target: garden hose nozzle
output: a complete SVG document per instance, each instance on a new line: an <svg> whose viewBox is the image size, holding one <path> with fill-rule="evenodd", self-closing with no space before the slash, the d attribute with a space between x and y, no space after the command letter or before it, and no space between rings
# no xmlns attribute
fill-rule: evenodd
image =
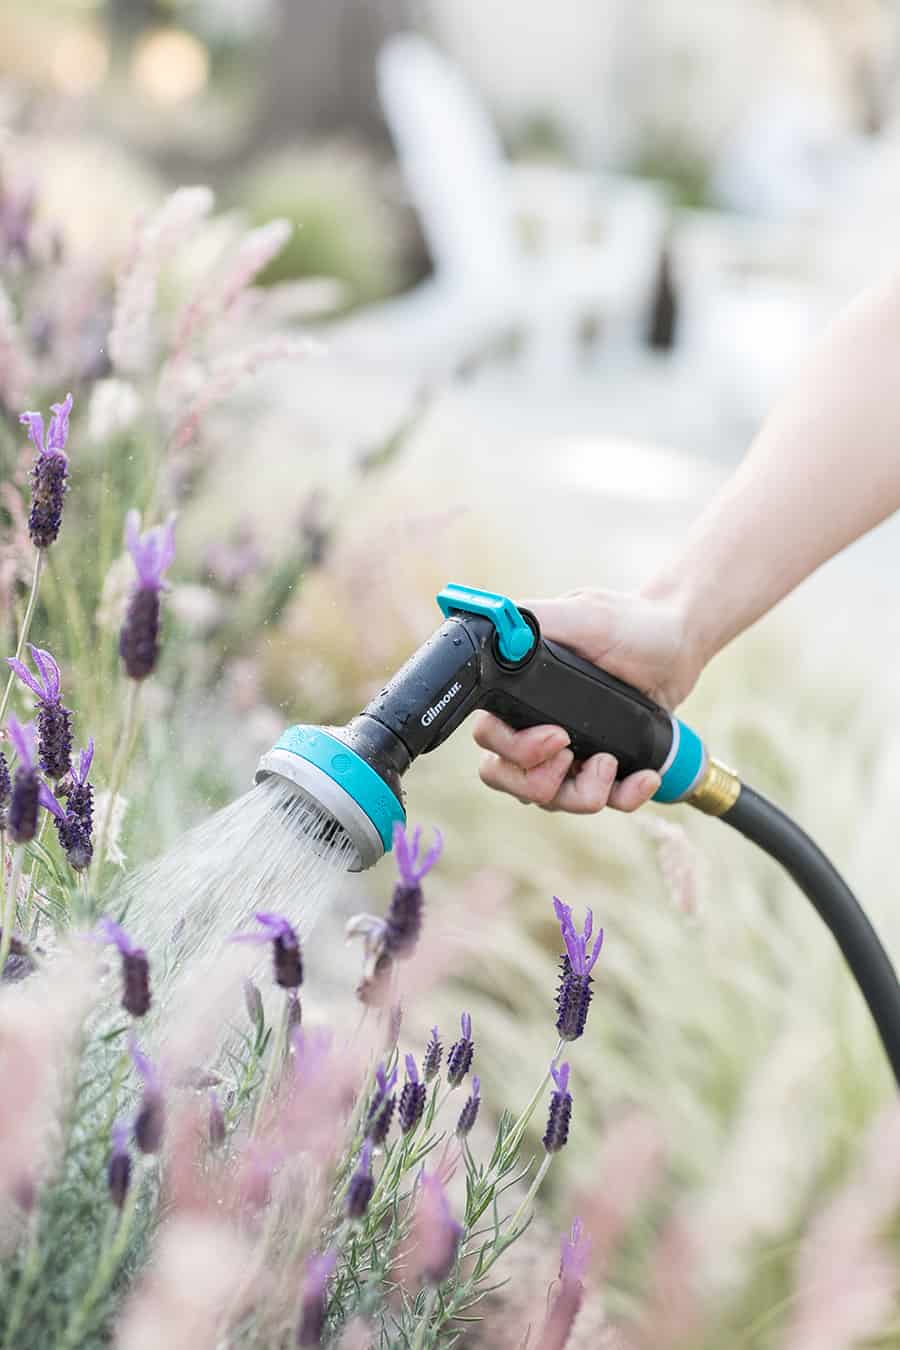
<svg viewBox="0 0 900 1350"><path fill-rule="evenodd" d="M449 584L436 597L445 620L360 714L344 727L291 726L258 763L257 782L278 775L318 811L316 846L322 851L341 846L355 872L370 867L392 847L394 825L405 821L401 779L415 758L440 746L474 709L486 709L516 729L549 723L566 728L576 762L602 751L616 757L619 779L642 769L655 769L662 778L654 799L666 803L685 802L730 824L781 862L809 897L837 941L869 1005L898 1082L900 1078L900 988L892 965L859 903L823 853L796 824L707 752L700 737L686 724L633 687L542 636L536 617L500 594Z"/></svg>
<svg viewBox="0 0 900 1350"><path fill-rule="evenodd" d="M292 726L260 761L257 780L277 773L330 814L333 823L323 828L329 845L346 835L352 841L351 870L360 870L374 864L392 845L393 823L405 820L400 779L416 757L441 745L474 709L487 709L517 729L551 722L567 729L576 761L603 751L617 758L619 778L645 767L656 769L663 779L655 798L662 802L693 801L710 810L725 771L709 758L700 739L689 727L640 692L543 636L535 616L501 595L450 584L436 597L445 621L359 715L344 728Z"/></svg>

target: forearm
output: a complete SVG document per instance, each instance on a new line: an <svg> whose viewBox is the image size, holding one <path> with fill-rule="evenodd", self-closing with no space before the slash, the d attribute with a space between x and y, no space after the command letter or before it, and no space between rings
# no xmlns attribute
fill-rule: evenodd
<svg viewBox="0 0 900 1350"><path fill-rule="evenodd" d="M698 520L678 553L643 591L652 598L674 599L684 610L685 630L697 648L701 665L778 602L816 568L900 507L900 275L889 282L863 296L836 322L773 411L738 470Z"/></svg>

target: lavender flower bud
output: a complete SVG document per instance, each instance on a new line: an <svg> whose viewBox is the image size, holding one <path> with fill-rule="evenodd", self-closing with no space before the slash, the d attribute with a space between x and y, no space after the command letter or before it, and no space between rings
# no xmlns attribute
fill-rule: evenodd
<svg viewBox="0 0 900 1350"><path fill-rule="evenodd" d="M407 1079L401 1092L398 1115L398 1121L403 1135L408 1134L415 1128L424 1113L427 1091L425 1084L420 1082L416 1064L412 1055L407 1055L405 1060Z"/></svg>
<svg viewBox="0 0 900 1350"><path fill-rule="evenodd" d="M397 822L394 827L394 849L400 873L385 920L384 945L386 952L393 957L409 957L415 948L421 931L423 911L423 896L420 883L422 879L439 858L442 848L441 834L436 830L436 843L420 863L418 856L421 829L417 828L411 840L401 825Z"/></svg>
<svg viewBox="0 0 900 1350"><path fill-rule="evenodd" d="M470 1132L476 1122L480 1107L480 1080L478 1076L473 1076L471 1092L462 1109L457 1123L456 1132L458 1137L465 1138Z"/></svg>
<svg viewBox="0 0 900 1350"><path fill-rule="evenodd" d="M37 549L45 549L55 542L61 526L64 498L67 490L68 460L64 450L68 434L68 423L72 405L72 397L70 393L63 403L52 405L53 416L49 425L45 442L43 419L39 412L23 412L19 420L28 427L28 434L37 452L31 471L32 492L28 526L30 536Z"/></svg>
<svg viewBox="0 0 900 1350"><path fill-rule="evenodd" d="M556 1000L557 1013L556 1028L561 1038L566 1041L572 1041L579 1038L584 1032L592 995L592 976L578 976L573 972L568 955L563 955L560 964L560 979Z"/></svg>
<svg viewBox="0 0 900 1350"><path fill-rule="evenodd" d="M468 1013L463 1013L461 1019L461 1037L452 1046L447 1058L447 1081L450 1086L455 1087L460 1083L469 1071L472 1063L474 1048L474 1043L471 1037L472 1025L471 1018Z"/></svg>
<svg viewBox="0 0 900 1350"><path fill-rule="evenodd" d="M8 831L14 844L24 844L29 842L35 837L37 826L39 799L39 781L35 769L19 766L16 770L8 813Z"/></svg>
<svg viewBox="0 0 900 1350"><path fill-rule="evenodd" d="M224 1143L226 1136L226 1126L225 1117L216 1092L213 1088L209 1093L208 1137L211 1148L218 1148Z"/></svg>
<svg viewBox="0 0 900 1350"><path fill-rule="evenodd" d="M90 865L93 858L93 846L89 828L85 827L84 820L68 810L62 818L57 818L55 823L60 843L72 868L78 872L86 870Z"/></svg>
<svg viewBox="0 0 900 1350"><path fill-rule="evenodd" d="M243 985L245 1005L249 1017L254 1026L261 1026L264 1020L264 1014L262 998L259 989L251 979L246 978Z"/></svg>
<svg viewBox="0 0 900 1350"><path fill-rule="evenodd" d="M106 916L99 923L100 936L117 947L122 961L123 992L121 1006L134 1017L143 1017L149 1010L152 1000L149 979L149 963L145 950L137 946L122 927Z"/></svg>
<svg viewBox="0 0 900 1350"><path fill-rule="evenodd" d="M289 1037L292 1032L300 1028L302 1024L302 1004L296 990L288 994L287 1027L287 1033Z"/></svg>
<svg viewBox="0 0 900 1350"><path fill-rule="evenodd" d="M129 1048L133 1063L144 1084L143 1093L133 1125L134 1140L141 1152L151 1154L158 1152L162 1141L165 1122L165 1107L159 1073L132 1038Z"/></svg>
<svg viewBox="0 0 900 1350"><path fill-rule="evenodd" d="M126 672L133 680L144 680L154 671L159 657L160 607L160 593L164 586L163 575L174 559L174 516L164 524L141 535L139 529L140 522L138 513L131 511L126 518L125 537L126 545L134 561L138 579L129 601L124 622L120 631L119 648Z"/></svg>
<svg viewBox="0 0 900 1350"><path fill-rule="evenodd" d="M126 673L132 679L139 681L148 677L156 668L160 650L159 634L160 628L160 597L158 591L138 588L130 597L119 639L119 649Z"/></svg>
<svg viewBox="0 0 900 1350"><path fill-rule="evenodd" d="M25 978L35 970L36 966L28 947L22 940L13 935L10 942L9 954L0 977L6 983L17 982ZM2 928L0 928L0 940L2 940Z"/></svg>
<svg viewBox="0 0 900 1350"><path fill-rule="evenodd" d="M371 1100L366 1118L365 1135L376 1146L383 1144L389 1131L396 1103L396 1098L393 1090L396 1082L397 1072L395 1068L388 1077L382 1064L376 1069L376 1089Z"/></svg>
<svg viewBox="0 0 900 1350"><path fill-rule="evenodd" d="M556 998L557 1012L556 1026L561 1038L567 1041L575 1040L583 1034L592 996L592 981L591 972L598 958L603 942L603 930L599 929L590 956L587 949L592 935L593 919L591 909L587 910L583 934L579 935L575 929L571 908L554 896L554 907L566 949L561 961L560 980Z"/></svg>
<svg viewBox="0 0 900 1350"><path fill-rule="evenodd" d="M64 777L71 768L72 734L71 726L72 716L71 711L59 702L53 703L45 702L39 706L36 717L40 766L50 779L57 781Z"/></svg>
<svg viewBox="0 0 900 1350"><path fill-rule="evenodd" d="M50 653L31 644L29 649L38 673L34 676L25 663L16 658L9 658L7 663L13 672L38 700L37 722L38 756L41 768L53 780L58 781L70 772L71 764L72 738L71 729L71 712L60 703L61 678L59 666Z"/></svg>
<svg viewBox="0 0 900 1350"><path fill-rule="evenodd" d="M551 1097L547 1127L542 1142L547 1153L559 1152L567 1143L572 1109L572 1097L568 1090L569 1076L569 1065L566 1061L557 1069L556 1065L551 1065L551 1072L556 1088Z"/></svg>
<svg viewBox="0 0 900 1350"><path fill-rule="evenodd" d="M366 1212L374 1190L374 1180L371 1169L372 1141L367 1139L363 1144L356 1170L350 1178L346 1198L346 1212L348 1219L361 1219Z"/></svg>
<svg viewBox="0 0 900 1350"><path fill-rule="evenodd" d="M308 1263L302 1298L300 1322L297 1334L297 1346L302 1347L317 1347L321 1345L325 1328L327 1308L326 1287L337 1263L337 1253L333 1251L311 1258Z"/></svg>
<svg viewBox="0 0 900 1350"><path fill-rule="evenodd" d="M112 1133L112 1149L107 1166L107 1185L111 1200L116 1207L121 1210L129 1189L132 1171L132 1162L127 1146L129 1127L127 1121L119 1121L114 1125Z"/></svg>
<svg viewBox="0 0 900 1350"><path fill-rule="evenodd" d="M297 989L302 982L303 970L300 944L293 926L285 917L274 913L257 912L254 917L263 930L257 933L238 933L231 936L231 941L246 942L272 942L275 980L278 985L289 990Z"/></svg>
<svg viewBox="0 0 900 1350"><path fill-rule="evenodd" d="M437 1025L431 1029L431 1035L427 1045L423 1062L423 1075L426 1083L430 1082L438 1075L440 1068L443 1048L439 1038L439 1031Z"/></svg>
<svg viewBox="0 0 900 1350"><path fill-rule="evenodd" d="M0 754L0 832L5 831L7 826L7 814L11 793L11 779L7 760L1 751Z"/></svg>

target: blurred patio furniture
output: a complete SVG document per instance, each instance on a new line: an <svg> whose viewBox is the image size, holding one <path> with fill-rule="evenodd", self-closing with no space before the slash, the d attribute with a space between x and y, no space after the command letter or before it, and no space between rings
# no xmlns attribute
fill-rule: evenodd
<svg viewBox="0 0 900 1350"><path fill-rule="evenodd" d="M331 338L334 351L380 362L413 363L418 371L448 372L515 337L525 337L527 359L540 371L570 367L577 353L580 325L589 320L606 340L640 333L667 224L666 198L657 183L624 177L581 174L549 163L512 164L506 159L490 117L460 70L425 38L406 33L389 39L379 53L377 71L379 92L409 196L415 206L433 262L433 276L404 295L367 310L336 327Z"/></svg>

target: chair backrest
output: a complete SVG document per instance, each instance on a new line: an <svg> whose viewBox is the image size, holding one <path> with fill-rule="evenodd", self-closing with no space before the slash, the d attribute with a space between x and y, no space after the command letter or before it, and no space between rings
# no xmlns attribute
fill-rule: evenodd
<svg viewBox="0 0 900 1350"><path fill-rule="evenodd" d="M406 182L438 274L456 282L476 283L515 268L517 249L504 178L507 166L492 120L459 69L425 38L404 32L387 40L376 59L379 95Z"/></svg>

